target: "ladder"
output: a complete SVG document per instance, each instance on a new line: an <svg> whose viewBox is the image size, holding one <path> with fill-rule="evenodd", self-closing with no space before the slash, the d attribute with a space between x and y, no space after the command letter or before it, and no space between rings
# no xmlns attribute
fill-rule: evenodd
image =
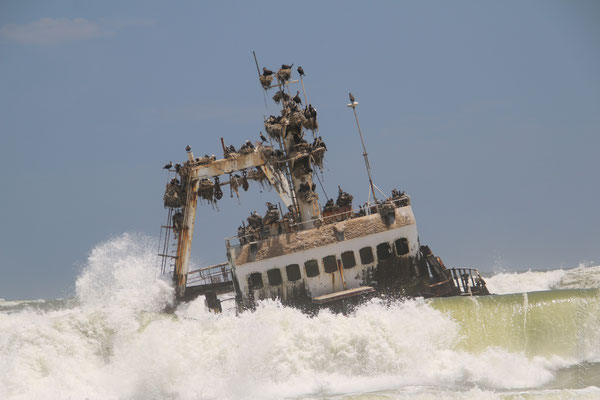
<svg viewBox="0 0 600 400"><path fill-rule="evenodd" d="M174 208L169 208L168 211L166 224L161 226L160 233L158 254L160 262L160 267L161 275L164 275L168 273L173 273L175 266L175 261L177 258L177 243L173 230L172 220Z"/></svg>

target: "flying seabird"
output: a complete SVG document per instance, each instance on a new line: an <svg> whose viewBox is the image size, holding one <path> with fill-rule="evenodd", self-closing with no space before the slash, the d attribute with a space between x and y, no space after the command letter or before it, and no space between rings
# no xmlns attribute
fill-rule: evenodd
<svg viewBox="0 0 600 400"><path fill-rule="evenodd" d="M173 165L171 160L170 162L163 167L163 169L171 169Z"/></svg>
<svg viewBox="0 0 600 400"><path fill-rule="evenodd" d="M305 74L303 69L302 66L298 66L297 69L297 71L301 77L302 76Z"/></svg>

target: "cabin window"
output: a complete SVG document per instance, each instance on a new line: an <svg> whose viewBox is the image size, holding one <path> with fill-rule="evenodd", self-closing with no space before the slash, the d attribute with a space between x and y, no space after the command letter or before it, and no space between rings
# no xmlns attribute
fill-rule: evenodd
<svg viewBox="0 0 600 400"><path fill-rule="evenodd" d="M291 264L286 267L287 279L291 282L297 281L301 279L301 275L299 265L297 264Z"/></svg>
<svg viewBox="0 0 600 400"><path fill-rule="evenodd" d="M374 262L374 258L372 248L370 247L365 247L361 249L360 249L359 253L362 265L370 264Z"/></svg>
<svg viewBox="0 0 600 400"><path fill-rule="evenodd" d="M249 283L250 289L259 289L263 288L263 282L261 273L251 273L249 277Z"/></svg>
<svg viewBox="0 0 600 400"><path fill-rule="evenodd" d="M269 285L274 286L280 285L282 282L282 278L280 269L276 268L267 271L267 275L269 283Z"/></svg>
<svg viewBox="0 0 600 400"><path fill-rule="evenodd" d="M307 277L314 277L319 275L319 269L317 260L310 260L305 262L305 269Z"/></svg>
<svg viewBox="0 0 600 400"><path fill-rule="evenodd" d="M337 263L336 257L334 255L330 255L323 258L323 263L325 272L330 273L336 272L338 268Z"/></svg>
<svg viewBox="0 0 600 400"><path fill-rule="evenodd" d="M392 253L392 250L390 245L388 242L384 242L377 245L377 254L378 260L385 260L391 257Z"/></svg>
<svg viewBox="0 0 600 400"><path fill-rule="evenodd" d="M354 253L353 251L346 251L341 254L341 255L342 262L344 269L348 269L352 268L356 266L356 262L355 258Z"/></svg>
<svg viewBox="0 0 600 400"><path fill-rule="evenodd" d="M400 256L405 255L409 253L409 249L408 240L405 238L400 238L395 241L396 253L396 254Z"/></svg>

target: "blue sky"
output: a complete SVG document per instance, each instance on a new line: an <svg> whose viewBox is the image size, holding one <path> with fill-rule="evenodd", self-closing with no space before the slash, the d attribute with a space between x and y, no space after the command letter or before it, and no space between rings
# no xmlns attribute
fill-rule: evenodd
<svg viewBox="0 0 600 400"><path fill-rule="evenodd" d="M0 198L0 299L70 296L77 274L95 245L127 231L156 236L165 217L161 199L167 175L160 169L166 162L183 160L187 143L199 154L220 154L219 137L237 146L247 139L257 140L264 115L275 114L276 108L266 108L251 52L255 49L261 64L273 69L285 62L304 66L309 100L319 111L320 133L328 145L324 185L331 196L339 185L355 195L355 203L366 201L368 186L353 116L345 106L349 90L360 100L359 112L376 184L385 192L397 187L410 193L422 243L427 244L451 266L479 267L482 271L569 267L585 262L600 262L598 159L600 122L600 2L590 1L255 2L157 2L4 1L0 6L0 180L3 189ZM277 200L275 193L253 189L239 199L226 197L217 210L201 206L193 257L198 265L224 261L224 237L234 234L238 225L253 209L263 213L265 201Z"/></svg>

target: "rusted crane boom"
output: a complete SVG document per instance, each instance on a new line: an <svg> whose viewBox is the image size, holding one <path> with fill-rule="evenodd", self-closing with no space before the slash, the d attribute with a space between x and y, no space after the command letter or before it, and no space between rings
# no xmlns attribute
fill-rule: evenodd
<svg viewBox="0 0 600 400"><path fill-rule="evenodd" d="M242 171L251 168L261 168L265 175L280 197L283 203L288 207L292 206L292 196L288 182L282 172L274 168L264 156L262 151L258 148L247 154L238 154L234 157L215 160L207 163L200 163L196 161L192 152L188 150L188 162L183 167L185 179L182 183L186 196L183 208L184 218L178 239L174 279L178 298L184 297L187 283L187 276L192 245L200 178L213 178L218 176Z"/></svg>

